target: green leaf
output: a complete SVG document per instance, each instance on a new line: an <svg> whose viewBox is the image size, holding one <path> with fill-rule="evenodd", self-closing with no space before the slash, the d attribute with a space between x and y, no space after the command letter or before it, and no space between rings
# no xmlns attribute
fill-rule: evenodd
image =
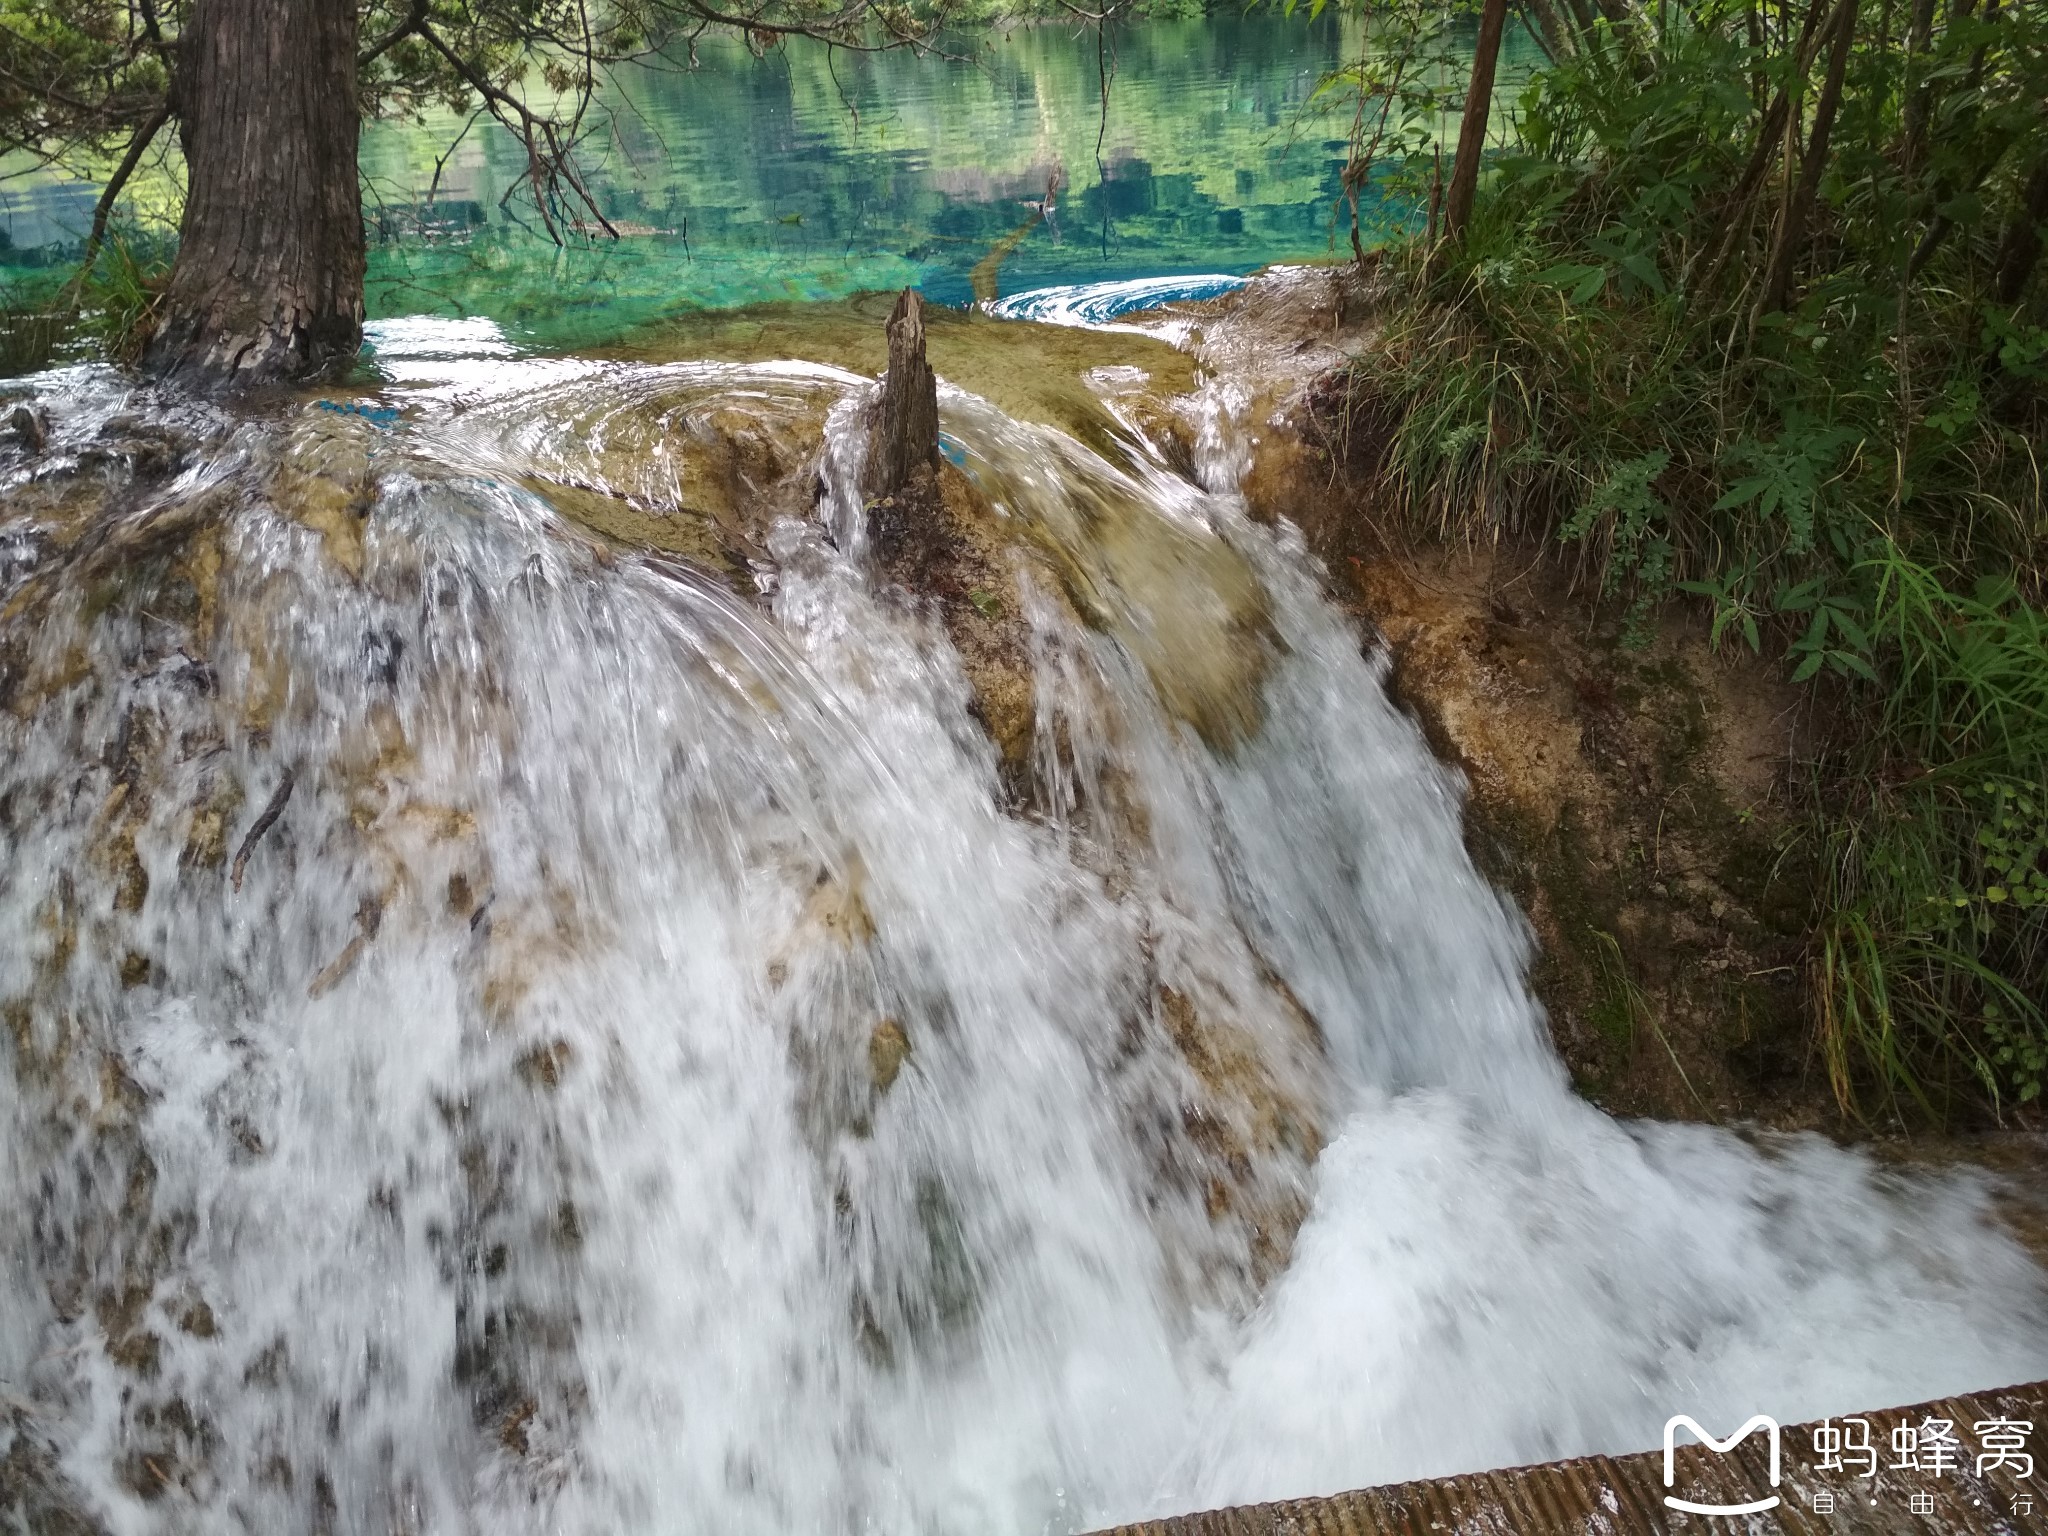
<svg viewBox="0 0 2048 1536"><path fill-rule="evenodd" d="M1738 482L1720 497L1714 505L1713 510L1728 510L1745 504L1755 499L1773 484L1772 478L1768 476L1754 476Z"/></svg>
<svg viewBox="0 0 2048 1536"><path fill-rule="evenodd" d="M1804 612L1814 607L1819 600L1820 580L1815 579L1792 586L1781 586L1774 596L1774 605L1779 612L1788 613Z"/></svg>
<svg viewBox="0 0 2048 1536"><path fill-rule="evenodd" d="M1643 252L1632 252L1622 259L1622 267L1653 293L1661 296L1667 291L1665 282L1653 259Z"/></svg>
<svg viewBox="0 0 2048 1536"><path fill-rule="evenodd" d="M1973 594L1975 602L1987 609L1999 609L2014 601L2017 590L2011 575L1987 575L1978 578L1974 585Z"/></svg>
<svg viewBox="0 0 2048 1536"><path fill-rule="evenodd" d="M1831 616L1834 629L1859 651L1867 651L1871 648L1868 635L1844 610L1838 603L1830 603L1826 610Z"/></svg>

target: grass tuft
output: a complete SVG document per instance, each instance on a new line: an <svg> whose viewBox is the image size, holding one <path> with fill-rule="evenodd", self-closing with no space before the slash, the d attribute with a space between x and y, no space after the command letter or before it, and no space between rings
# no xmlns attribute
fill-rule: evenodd
<svg viewBox="0 0 2048 1536"><path fill-rule="evenodd" d="M2012 136L2039 109L2043 20L2004 11L1994 32L1964 16L1932 53L1972 85L1942 98L1951 136L1917 169L1906 146L1907 56L1866 16L1798 279L1782 310L1760 304L1775 182L1746 211L1742 184L1769 83L1789 70L1734 6L1668 11L1538 74L1514 118L1511 150L1493 158L1472 223L1456 247L1414 238L1368 257L1383 319L1376 343L1330 392L1344 423L1371 428L1376 515L1412 539L1479 543L1520 536L1556 541L1643 636L1666 605L1690 604L1708 617L1714 643L1776 655L1850 727L1815 772L1806 838L1821 889L1808 957L1816 1046L1844 1111L1888 1123L2029 1119L2048 1075L2048 538L2038 450L2048 436L2048 306L2038 270L2013 294L2008 253L2040 139ZM1932 185L1969 176L1970 199L1928 202Z"/></svg>

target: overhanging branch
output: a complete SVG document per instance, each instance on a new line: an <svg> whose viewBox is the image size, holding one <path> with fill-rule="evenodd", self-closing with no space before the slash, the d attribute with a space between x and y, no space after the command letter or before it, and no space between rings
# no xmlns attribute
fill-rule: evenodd
<svg viewBox="0 0 2048 1536"><path fill-rule="evenodd" d="M122 159L113 173L97 202L76 281L81 284L90 273L103 242L112 211L118 198L150 144L172 116L171 106L166 102L136 130Z"/></svg>

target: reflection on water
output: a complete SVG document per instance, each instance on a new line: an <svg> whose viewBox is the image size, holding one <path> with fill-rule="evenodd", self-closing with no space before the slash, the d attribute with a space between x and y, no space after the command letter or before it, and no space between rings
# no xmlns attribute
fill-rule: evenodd
<svg viewBox="0 0 2048 1536"><path fill-rule="evenodd" d="M371 320L422 313L496 319L523 351L606 345L640 324L685 312L920 285L929 299L957 305L1052 285L1190 273L1234 273L1329 253L1353 110L1341 91L1316 94L1320 82L1368 45L1360 22L1332 11L1314 21L1269 13L1140 23L1113 32L1100 55L1094 30L1073 23L967 33L941 54L835 54L797 40L757 58L736 39L701 39L694 68L665 64L621 72L599 98L581 154L599 203L624 239L547 239L520 184L524 155L507 133L452 113L367 128L362 153L366 213L373 231L367 300ZM44 170L0 179L0 264L42 264L45 275L75 257L98 187ZM181 177L173 164L144 169L129 189L137 216L167 229ZM1412 199L1390 193L1388 164L1360 208L1368 240L1417 216ZM1501 91L1510 96L1530 59L1527 38L1510 37Z"/></svg>
<svg viewBox="0 0 2048 1536"><path fill-rule="evenodd" d="M454 124L377 128L366 137L364 161L389 240L372 255L372 312L388 314L454 305L495 315L531 345L569 346L675 310L915 285L947 304L1054 283L1190 271L1236 271L1327 252L1350 115L1310 102L1320 78L1361 45L1356 22L1259 16L1136 25L1117 37L1106 126L1094 33L1050 24L966 42L971 60L894 54L847 56L795 45L757 59L737 43L699 45L699 70L649 69L622 77L610 93L595 184L602 207L628 237L559 252L517 222L522 156L508 136L473 134L443 170L432 206L422 202ZM1369 206L1368 220L1406 215Z"/></svg>

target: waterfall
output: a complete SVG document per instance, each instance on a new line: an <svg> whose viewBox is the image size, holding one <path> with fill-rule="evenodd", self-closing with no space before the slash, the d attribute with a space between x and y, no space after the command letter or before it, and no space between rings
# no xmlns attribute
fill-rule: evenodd
<svg viewBox="0 0 2048 1536"><path fill-rule="evenodd" d="M311 403L240 417L76 369L32 381L52 430L42 459L9 461L0 518L0 1288L0 1503L64 1532L1074 1532L1146 1514L1655 1443L1665 1417L1800 1419L2048 1374L2040 1275L1998 1224L1984 1177L1897 1172L1816 1139L1613 1121L1573 1096L1526 986L1528 931L1463 851L1459 785L1386 696L1382 661L1326 602L1299 536L1248 519L1230 465L1244 426L1223 386L1206 392L1199 474L1178 475L1134 433L1095 446L946 389L941 421L987 538L963 630L876 567L851 482L864 380L820 366L527 361L430 326L382 338L400 425ZM713 431L759 434L699 559L600 536L590 519L676 531ZM1017 743L993 727L1001 684L1029 685ZM794 467L776 445L809 423L826 449Z"/></svg>

